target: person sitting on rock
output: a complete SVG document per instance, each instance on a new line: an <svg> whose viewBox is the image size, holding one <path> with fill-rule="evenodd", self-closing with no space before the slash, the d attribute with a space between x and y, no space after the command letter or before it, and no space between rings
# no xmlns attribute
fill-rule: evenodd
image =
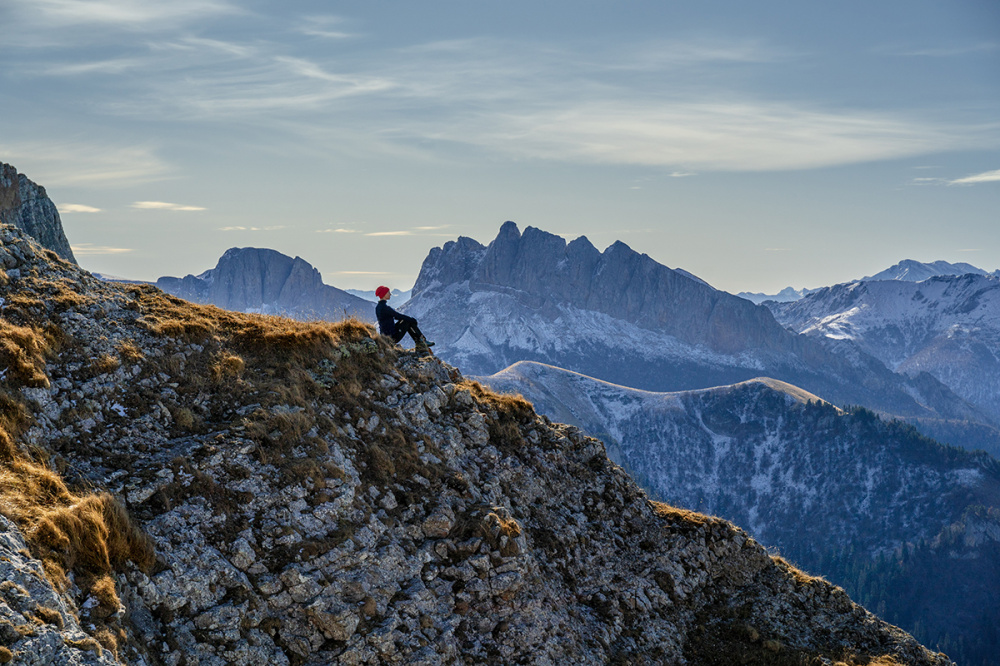
<svg viewBox="0 0 1000 666"><path fill-rule="evenodd" d="M394 342L399 343L408 332L415 344L415 349L419 352L429 353L430 349L435 343L429 342L419 329L417 320L404 314L399 313L389 306L387 301L391 298L391 293L388 287L380 286L375 290L376 295L380 300L376 306L375 311L381 334L392 338Z"/></svg>

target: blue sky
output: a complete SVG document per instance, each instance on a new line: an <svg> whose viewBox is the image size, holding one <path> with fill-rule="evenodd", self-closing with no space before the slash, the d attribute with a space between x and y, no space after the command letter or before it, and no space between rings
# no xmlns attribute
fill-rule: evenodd
<svg viewBox="0 0 1000 666"><path fill-rule="evenodd" d="M683 267L726 291L774 291L788 285L816 287L875 273L902 259L965 261L993 271L1000 264L1000 4L992 1L780 2L243 2L236 0L34 0L29 3L0 2L0 157L49 190L80 263L91 270L141 279L203 271L231 246L268 247L306 259L337 287L411 286L428 250L462 234L488 243L505 219L573 238L585 234L601 249L619 239L670 267Z"/></svg>

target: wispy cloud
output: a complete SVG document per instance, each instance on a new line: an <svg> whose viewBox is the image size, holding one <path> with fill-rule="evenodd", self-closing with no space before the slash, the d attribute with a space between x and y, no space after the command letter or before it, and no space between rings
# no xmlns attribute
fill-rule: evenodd
<svg viewBox="0 0 1000 666"><path fill-rule="evenodd" d="M60 213L96 213L101 212L102 209L82 204L62 204L57 207Z"/></svg>
<svg viewBox="0 0 1000 666"><path fill-rule="evenodd" d="M735 71L793 56L762 42L652 41L624 49L571 47L487 38L444 41L370 53L363 60L352 56L308 56L275 41L236 42L185 36L144 44L142 78L130 73L132 54L117 60L52 65L52 72L85 75L121 69L127 73L131 94L105 98L103 111L172 123L238 120L296 133L339 154L375 155L396 152L410 159L443 159L453 147L469 147L511 158L598 164L642 165L668 168L672 177L689 177L697 172L805 169L899 158L948 150L996 146L995 128L965 127L861 108L849 109L747 95ZM122 0L85 0L81 4L104 8L109 16L125 22L131 5ZM133 10L145 18L175 11L144 0ZM307 20L299 29L327 30L340 24L335 16ZM69 0L42 0L50 11L73 15ZM222 1L208 2L206 11L223 12L234 9Z"/></svg>
<svg viewBox="0 0 1000 666"><path fill-rule="evenodd" d="M286 225L274 225L272 226L261 227L253 226L230 226L219 228L220 231L248 231L252 232L280 230L286 228Z"/></svg>
<svg viewBox="0 0 1000 666"><path fill-rule="evenodd" d="M31 11L55 25L109 24L133 28L150 28L161 29L168 25L191 22L208 15L231 14L243 11L232 3L221 0L173 0L167 3L156 0L34 0L30 6Z"/></svg>
<svg viewBox="0 0 1000 666"><path fill-rule="evenodd" d="M972 140L936 128L883 114L859 111L837 113L776 103L733 100L708 102L686 101L664 104L617 101L591 102L518 114L512 113L471 119L438 136L448 136L521 157L595 163L696 167L701 170L757 171L810 168L896 158L938 150L947 145L972 144Z"/></svg>
<svg viewBox="0 0 1000 666"><path fill-rule="evenodd" d="M0 153L6 161L17 164L20 172L50 188L72 185L105 186L124 186L161 180L169 176L171 169L149 146L124 146L98 142L62 141L19 143L4 143L0 139Z"/></svg>
<svg viewBox="0 0 1000 666"><path fill-rule="evenodd" d="M360 230L343 228L329 228L325 229L316 230L317 233L342 233L346 234L361 233Z"/></svg>
<svg viewBox="0 0 1000 666"><path fill-rule="evenodd" d="M331 16L311 16L309 17L304 17L297 29L300 33L310 36L338 40L351 38L357 35L337 29L336 26L343 25L344 21L341 17Z"/></svg>
<svg viewBox="0 0 1000 666"><path fill-rule="evenodd" d="M989 171L974 175L948 181L948 184L953 185L969 185L993 182L1000 182L1000 169L997 170Z"/></svg>
<svg viewBox="0 0 1000 666"><path fill-rule="evenodd" d="M78 256L109 255L128 253L134 250L130 248L121 248L117 247L94 245L89 243L73 244L71 248L74 254Z"/></svg>
<svg viewBox="0 0 1000 666"><path fill-rule="evenodd" d="M981 42L976 44L910 49L899 49L894 51L895 55L903 56L940 57L954 57L975 54L989 54L1000 50L1000 42Z"/></svg>
<svg viewBox="0 0 1000 666"><path fill-rule="evenodd" d="M120 58L87 62L59 63L47 66L44 70L46 74L57 76L72 76L98 74L108 74L117 75L127 71L139 68L143 65L143 60L136 58Z"/></svg>
<svg viewBox="0 0 1000 666"><path fill-rule="evenodd" d="M173 203L156 201L136 201L130 207L141 210L155 210L178 211L203 211L207 208L197 206L185 205Z"/></svg>
<svg viewBox="0 0 1000 666"><path fill-rule="evenodd" d="M405 230L400 230L373 232L368 232L363 235L373 237L406 236L413 236L417 235L432 236L449 236L452 234L447 234L427 233L447 228L449 225L442 225L440 226L420 226Z"/></svg>

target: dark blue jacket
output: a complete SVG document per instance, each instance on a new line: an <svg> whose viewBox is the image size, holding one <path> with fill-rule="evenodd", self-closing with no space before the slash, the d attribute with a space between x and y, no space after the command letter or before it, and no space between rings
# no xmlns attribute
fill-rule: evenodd
<svg viewBox="0 0 1000 666"><path fill-rule="evenodd" d="M392 309L385 300L380 300L374 309L379 325L381 335L392 336L395 332L395 321L401 321L413 319Z"/></svg>

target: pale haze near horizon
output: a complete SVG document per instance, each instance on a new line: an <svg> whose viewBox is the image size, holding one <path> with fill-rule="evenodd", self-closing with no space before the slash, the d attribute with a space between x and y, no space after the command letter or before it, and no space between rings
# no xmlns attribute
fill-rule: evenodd
<svg viewBox="0 0 1000 666"><path fill-rule="evenodd" d="M144 280L203 272L230 247L265 247L301 257L318 267L327 283L343 288L410 287L429 249L464 235L488 244L506 219L571 238L585 234L600 250L618 240L670 267L682 268L727 291L776 291L786 286L817 287L873 274L901 260L966 262L991 271L1000 266L1000 7L995 2L697 3L363 3L107 0L36 0L31 3L0 3L0 110L0 158L49 190L81 266L97 272Z"/></svg>

